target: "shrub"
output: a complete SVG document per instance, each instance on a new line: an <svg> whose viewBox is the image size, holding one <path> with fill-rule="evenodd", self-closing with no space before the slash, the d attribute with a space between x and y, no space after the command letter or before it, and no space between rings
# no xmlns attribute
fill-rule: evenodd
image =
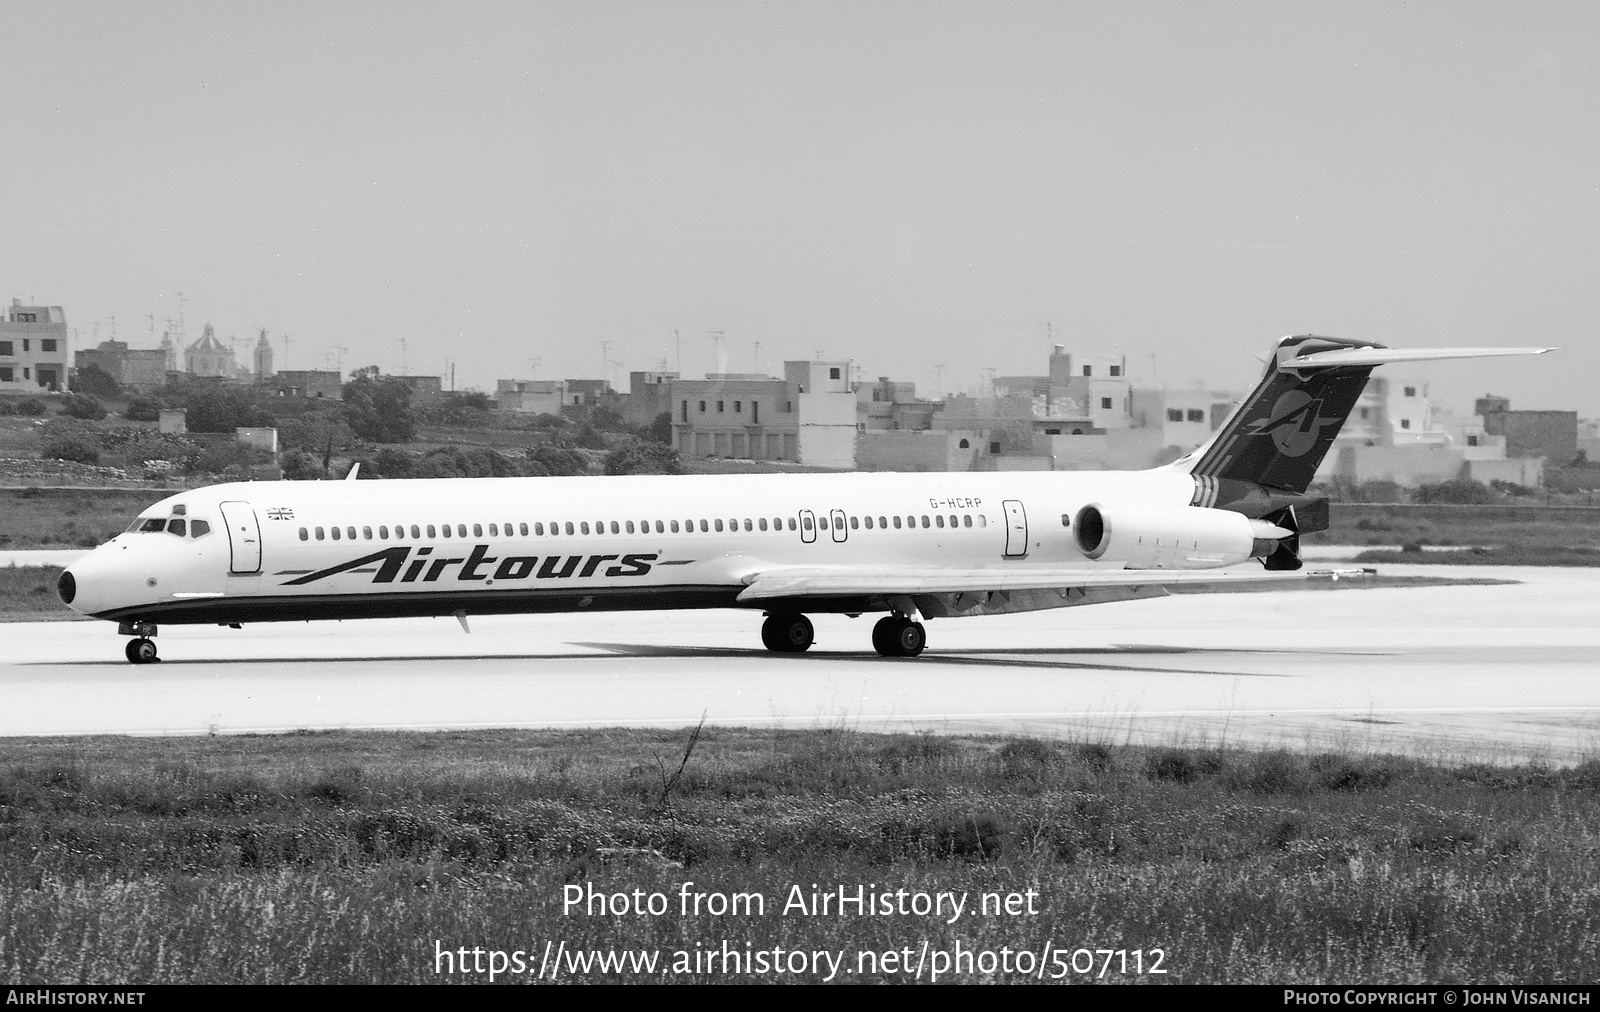
<svg viewBox="0 0 1600 1012"><path fill-rule="evenodd" d="M46 405L37 398L25 398L15 403L15 411L16 415L35 416L41 416L47 413Z"/></svg>
<svg viewBox="0 0 1600 1012"><path fill-rule="evenodd" d="M131 398L123 414L126 419L136 421L155 421L159 420L162 404L159 399L147 396L136 396Z"/></svg>
<svg viewBox="0 0 1600 1012"><path fill-rule="evenodd" d="M326 477L322 467L314 457L307 453L299 451L291 451L283 456L282 461L283 476L285 480L314 480Z"/></svg>
<svg viewBox="0 0 1600 1012"><path fill-rule="evenodd" d="M1147 758L1145 766L1145 775L1152 779L1173 781L1179 783L1189 783L1196 779L1200 772L1194 758L1188 751L1174 748L1161 748L1153 751Z"/></svg>
<svg viewBox="0 0 1600 1012"><path fill-rule="evenodd" d="M62 405L62 413L71 417L83 420L101 420L109 413L99 398L89 393L70 393L64 399Z"/></svg>
<svg viewBox="0 0 1600 1012"><path fill-rule="evenodd" d="M4 398L0 398L0 416L11 416L16 414L16 409L13 403L8 399Z"/></svg>
<svg viewBox="0 0 1600 1012"><path fill-rule="evenodd" d="M677 449L657 443L634 440L607 454L603 462L604 472L608 475L647 474L677 474L682 472L681 460Z"/></svg>
<svg viewBox="0 0 1600 1012"><path fill-rule="evenodd" d="M566 447L551 445L543 445L527 451L526 456L525 473L530 476L546 476L583 475L589 473L589 458L579 451Z"/></svg>
<svg viewBox="0 0 1600 1012"><path fill-rule="evenodd" d="M1419 503L1456 504L1485 504L1497 502L1499 497L1485 484L1469 479L1455 479L1435 484L1422 484L1415 490L1414 499Z"/></svg>
<svg viewBox="0 0 1600 1012"><path fill-rule="evenodd" d="M41 449L41 454L44 458L70 461L84 464L95 465L99 463L99 448L91 437L81 431L67 430L46 434Z"/></svg>

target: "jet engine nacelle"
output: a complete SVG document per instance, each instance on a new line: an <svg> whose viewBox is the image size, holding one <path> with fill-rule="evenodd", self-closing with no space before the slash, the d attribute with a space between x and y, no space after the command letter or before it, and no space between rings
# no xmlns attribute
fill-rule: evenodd
<svg viewBox="0 0 1600 1012"><path fill-rule="evenodd" d="M1074 534L1078 547L1088 559L1121 562L1133 569L1197 569L1227 566L1272 553L1279 540L1293 535L1290 530L1231 511L1189 506L1106 505L1095 503L1080 508L1074 520Z"/></svg>

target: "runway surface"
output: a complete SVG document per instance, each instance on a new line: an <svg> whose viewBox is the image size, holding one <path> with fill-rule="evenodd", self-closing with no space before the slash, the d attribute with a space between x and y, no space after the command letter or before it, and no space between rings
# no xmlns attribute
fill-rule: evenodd
<svg viewBox="0 0 1600 1012"><path fill-rule="evenodd" d="M931 621L928 651L918 659L879 659L868 646L872 618L818 617L816 646L804 656L770 656L758 646L759 613L717 611L474 618L465 634L454 619L216 627L164 627L158 641L164 663L139 667L126 664L114 625L100 622L15 623L1 627L11 640L0 664L0 735L223 733L340 727L415 728L522 726L693 725L705 712L709 723L1023 733L1126 742L1217 742L1395 749L1451 758L1569 762L1600 753L1600 569L1386 566L1384 574L1516 579L1520 584L1183 596L1002 617Z"/></svg>

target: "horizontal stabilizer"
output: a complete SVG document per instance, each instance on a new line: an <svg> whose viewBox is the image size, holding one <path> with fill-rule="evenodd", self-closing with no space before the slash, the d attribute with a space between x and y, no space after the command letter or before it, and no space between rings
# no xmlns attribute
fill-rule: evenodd
<svg viewBox="0 0 1600 1012"><path fill-rule="evenodd" d="M1396 349L1376 347L1354 347L1315 352L1301 356L1285 356L1280 362L1279 369L1296 369L1334 367L1367 367L1393 363L1455 359L1537 355L1558 349L1547 347L1480 347Z"/></svg>

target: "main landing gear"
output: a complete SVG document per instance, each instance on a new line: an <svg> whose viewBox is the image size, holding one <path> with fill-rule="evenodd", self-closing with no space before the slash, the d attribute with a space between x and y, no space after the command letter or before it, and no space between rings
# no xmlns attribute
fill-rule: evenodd
<svg viewBox="0 0 1600 1012"><path fill-rule="evenodd" d="M138 637L129 641L125 648L125 656L131 664L146 664L158 662L157 647L151 638L157 635L157 626L153 623L137 621L126 621L119 624L119 634Z"/></svg>
<svg viewBox="0 0 1600 1012"><path fill-rule="evenodd" d="M762 627L762 642L770 652L795 653L804 652L812 645L814 637L814 626L802 613L773 613L767 617Z"/></svg>
<svg viewBox="0 0 1600 1012"><path fill-rule="evenodd" d="M923 624L904 614L896 613L882 619L875 624L872 634L872 644L878 654L887 657L916 657L922 653L926 644L926 633ZM814 632L812 624L802 613L773 613L768 616L762 626L762 642L769 651L780 653L798 653L807 650L813 644Z"/></svg>
<svg viewBox="0 0 1600 1012"><path fill-rule="evenodd" d="M925 628L921 623L902 615L891 615L878 621L872 632L872 644L879 655L887 657L916 657L922 652L926 644Z"/></svg>

